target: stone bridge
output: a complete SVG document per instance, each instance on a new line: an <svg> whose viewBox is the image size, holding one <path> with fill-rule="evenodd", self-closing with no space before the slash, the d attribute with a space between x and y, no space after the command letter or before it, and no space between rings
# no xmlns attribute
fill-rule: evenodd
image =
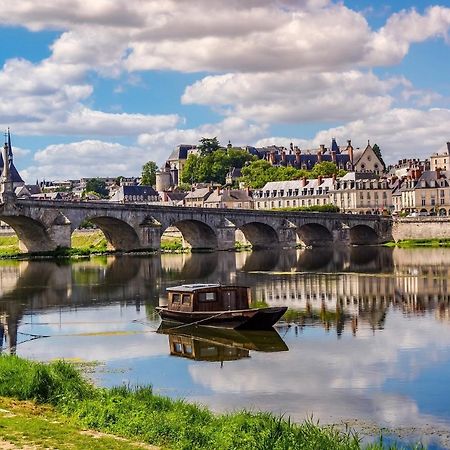
<svg viewBox="0 0 450 450"><path fill-rule="evenodd" d="M44 252L71 245L71 235L84 221L89 220L102 230L112 249L127 251L150 249L159 249L162 234L167 228L175 226L181 232L185 246L195 250L233 250L237 241L257 248L309 246L328 246L334 244L348 244L353 245L376 244L391 240L392 223L390 218L378 216L326 213L266 211L226 209L214 209L136 204L127 205L108 202L76 202L14 199L10 198L0 205L0 219L10 225L19 237L21 250L27 252Z"/></svg>

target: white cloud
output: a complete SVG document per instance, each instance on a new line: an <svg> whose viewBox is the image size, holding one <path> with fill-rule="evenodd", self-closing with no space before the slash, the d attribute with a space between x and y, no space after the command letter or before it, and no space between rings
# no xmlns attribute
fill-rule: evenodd
<svg viewBox="0 0 450 450"><path fill-rule="evenodd" d="M381 80L372 73L364 73L359 71L310 73L306 72L287 71L276 73L258 73L254 74L240 73L206 77L186 88L182 101L187 104L192 103L222 107L225 114L266 122L274 122L322 121L349 120L360 117L366 117L375 113L388 110L393 100L388 92L398 85L403 85L407 82L401 78Z"/></svg>
<svg viewBox="0 0 450 450"><path fill-rule="evenodd" d="M427 110L422 110L410 108L396 108L357 120L352 121L340 126L320 131L311 139L297 139L291 136L265 137L257 141L255 145L267 145L272 144L288 146L290 142L305 148L310 148L329 143L334 136L341 145L348 139L352 139L353 146L365 147L368 139L372 144L377 143L381 148L384 160L388 163L393 163L402 158L408 157L426 158L443 148L449 137L450 109L440 108L431 108Z"/></svg>
<svg viewBox="0 0 450 450"><path fill-rule="evenodd" d="M384 65L388 65L398 63L408 52L411 44L421 42L433 37L442 37L447 38L447 34L450 27L450 7L434 6L427 9L425 14L421 15L415 10L404 10L391 16L384 27L374 34L365 59L367 64Z"/></svg>
<svg viewBox="0 0 450 450"><path fill-rule="evenodd" d="M216 136L221 144L225 145L230 139L233 145L245 145L261 137L267 132L267 128L264 126L250 123L243 119L236 117L229 117L218 123L214 124L205 124L196 128L188 129L175 129L154 133L147 133L141 134L138 138L138 143L143 146L147 145L153 148L162 148L171 149L175 146L181 143L197 143L201 137L211 137ZM164 154L168 157L168 152Z"/></svg>
<svg viewBox="0 0 450 450"><path fill-rule="evenodd" d="M8 60L0 73L2 100L0 107L0 126L11 126L15 133L25 135L124 136L139 135L139 143L148 145L157 157L181 142L195 142L203 135L216 135L223 141L230 139L237 144L246 144L265 138L270 124L296 121L349 122L341 127L319 133L313 140L317 141L332 134L355 137L370 136L395 156L410 151L410 141L400 134L411 130L417 114L424 119L412 133L427 150L443 139L448 140L435 118L448 118L445 112L399 109L395 103L396 87L403 86L403 100L416 102L420 107L436 105L440 95L431 91L416 89L401 78L381 80L371 72L371 67L398 63L408 52L411 44L437 37L446 38L450 24L450 8L435 6L420 14L413 9L392 15L380 30L372 29L361 12L354 11L340 2L324 0L232 0L225 2L218 0L147 0L94 1L42 0L38 6L30 0L0 0L0 24L26 27L31 30L53 29L62 32L52 45L50 57L35 64L21 59ZM175 129L182 119L176 114L156 115L104 112L91 105L94 86L88 77L94 71L104 77L119 77L124 71L161 70L165 69L185 72L208 71L220 74L206 77L186 89L182 102L209 105L224 115L226 119L218 124L206 124L193 129ZM387 132L393 124L393 133Z"/></svg>
<svg viewBox="0 0 450 450"><path fill-rule="evenodd" d="M143 165L146 161L161 158L159 154L153 153L142 147L129 147L119 144L93 140L63 144L51 145L35 153L33 165L20 172L22 176L27 182L33 182L37 179L75 179L83 177L108 176L136 176L140 174Z"/></svg>

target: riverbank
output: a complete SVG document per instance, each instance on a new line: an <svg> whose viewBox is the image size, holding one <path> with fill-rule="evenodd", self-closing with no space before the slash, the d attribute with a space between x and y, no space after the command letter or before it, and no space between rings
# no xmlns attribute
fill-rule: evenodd
<svg viewBox="0 0 450 450"><path fill-rule="evenodd" d="M389 242L383 245L390 247L409 248L424 247L434 248L441 247L450 247L450 239L445 238L437 239L410 239L400 240L396 242Z"/></svg>
<svg viewBox="0 0 450 450"><path fill-rule="evenodd" d="M155 394L150 387L131 388L123 386L111 389L98 388L87 382L72 365L61 361L45 364L5 355L0 357L0 396L5 398L0 401L0 425L4 440L32 444L33 448L46 447L63 432L69 431L70 440L76 442L78 436L90 436L81 431L87 429L116 436L102 436L113 440L93 446L87 445L70 448L117 448L110 445L117 438L124 439L126 444L134 445L137 437L143 444L160 446L164 448L179 449L276 449L379 449L384 448L380 442L363 447L357 435L351 431L342 432L333 427L319 426L310 420L298 425L269 413L242 411L226 414L216 415L206 408L180 400L174 400ZM29 420L20 420L19 416L31 418ZM119 448L129 448L122 444Z"/></svg>
<svg viewBox="0 0 450 450"><path fill-rule="evenodd" d="M71 248L64 248L58 249L52 252L46 252L41 254L31 255L20 251L18 238L16 234L6 235L0 235L0 259L8 259L24 257L24 258L36 256L75 257L83 256L112 254L117 252L108 248L108 243L103 233L100 230L95 229L91 230L85 230L75 231L72 236L71 243ZM160 251L164 253L180 253L188 251L183 247L182 238L174 237L162 237Z"/></svg>

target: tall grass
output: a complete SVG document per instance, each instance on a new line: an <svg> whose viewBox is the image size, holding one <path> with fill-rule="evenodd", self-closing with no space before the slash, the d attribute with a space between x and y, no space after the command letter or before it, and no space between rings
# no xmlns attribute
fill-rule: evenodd
<svg viewBox="0 0 450 450"><path fill-rule="evenodd" d="M61 412L76 420L81 426L136 439L149 443L175 449L207 449L272 450L361 449L361 444L356 434L349 432L341 432L332 427L322 427L310 420L299 425L269 413L242 411L230 414L215 415L207 408L180 400L174 400L155 394L150 387L135 388L121 387L107 389L94 387L84 380L73 366L61 361L48 364L33 362L10 356L0 356L0 396L4 396L52 404ZM383 444L373 444L370 449L381 449Z"/></svg>

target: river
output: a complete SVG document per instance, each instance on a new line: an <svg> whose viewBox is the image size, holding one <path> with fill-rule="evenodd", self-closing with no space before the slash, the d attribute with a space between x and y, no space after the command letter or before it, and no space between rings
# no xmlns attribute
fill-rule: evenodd
<svg viewBox="0 0 450 450"><path fill-rule="evenodd" d="M388 427L390 433L406 441L420 439L431 448L447 448L450 444L450 294L448 289L450 270L450 249L394 249L379 247L354 247L342 250L332 248L235 253L229 252L151 256L112 256L78 260L2 261L0 267L0 340L4 352L38 360L67 359L91 363L93 381L104 386L152 384L156 392L202 403L217 411L227 411L242 408L270 410L299 421L311 416L322 423L349 424L365 435L377 434L379 427ZM249 285L252 290L252 298L272 306L285 305L291 309L288 322L277 325L277 334L266 336L234 334L222 336L155 333L160 322L154 308L165 296L165 287L194 282L216 282Z"/></svg>

